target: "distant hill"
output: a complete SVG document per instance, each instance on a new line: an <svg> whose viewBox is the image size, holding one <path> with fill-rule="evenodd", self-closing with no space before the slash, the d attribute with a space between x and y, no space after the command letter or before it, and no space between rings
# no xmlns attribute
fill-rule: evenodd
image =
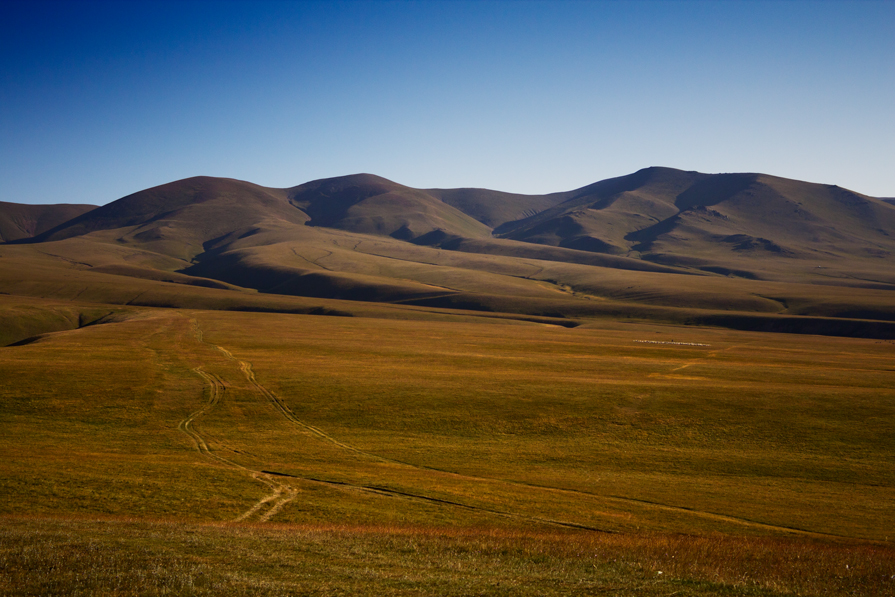
<svg viewBox="0 0 895 597"><path fill-rule="evenodd" d="M630 175L602 181L575 191L570 198L536 215L500 226L495 232L502 238L681 264L696 258L715 262L728 258L755 257L761 259L786 257L823 258L832 255L889 256L895 249L895 210L882 201L834 186L808 183L759 174L722 174L710 175L663 168L648 168Z"/></svg>
<svg viewBox="0 0 895 597"><path fill-rule="evenodd" d="M721 325L746 329L787 330L848 335L895 334L895 268L895 204L840 188L753 173L707 174L664 168L647 168L626 176L600 181L575 190L542 195L524 195L481 189L414 189L368 173L318 180L289 188L269 188L234 179L194 177L143 190L101 207L0 205L5 245L0 253L0 292L50 298L90 297L95 302L198 307L211 304L254 309L268 308L258 294L295 296L552 318L612 317Z"/></svg>
<svg viewBox="0 0 895 597"><path fill-rule="evenodd" d="M96 205L74 204L62 204L34 205L0 202L0 242L7 242L24 239L31 238L87 212L96 209Z"/></svg>
<svg viewBox="0 0 895 597"><path fill-rule="evenodd" d="M515 194L476 188L462 188L460 189L427 189L425 192L439 199L493 229L510 222L528 218L557 205L570 198L574 192L563 192L544 195L531 195Z"/></svg>
<svg viewBox="0 0 895 597"><path fill-rule="evenodd" d="M272 189L237 180L207 177L195 177L170 183L135 193L46 231L34 240L42 242L60 240L106 230L120 230L119 240L141 245L180 258L188 259L245 234L284 225L325 227L386 236L407 240L437 230L467 238L490 238L490 228L428 194L372 175L362 174L311 182L288 189Z"/></svg>
<svg viewBox="0 0 895 597"><path fill-rule="evenodd" d="M413 189L367 173L314 181L286 189L273 189L231 179L196 177L144 190L60 224L61 218L32 232L7 233L9 240L34 236L41 241L69 238L103 230L122 229L120 240L150 246L162 253L190 259L245 233L287 224L335 229L441 246L449 239L503 239L690 267L738 270L755 268L755 262L771 258L884 257L895 251L895 212L890 203L834 186L808 183L760 174L706 174L654 167L569 191L543 195L521 195L483 189Z"/></svg>
<svg viewBox="0 0 895 597"><path fill-rule="evenodd" d="M490 237L490 228L476 219L474 215L465 213L425 191L410 188L368 173L314 181L286 190L290 203L309 215L308 225L334 228L364 233L383 235L405 240L409 240L437 230L468 238Z"/></svg>
<svg viewBox="0 0 895 597"><path fill-rule="evenodd" d="M244 233L264 221L277 220L302 225L308 220L308 216L290 206L283 190L269 189L238 180L207 177L195 177L170 183L135 193L75 218L38 236L34 240L40 242L61 240L103 231L115 231L114 240L151 249L165 255L188 260L207 250L210 241Z"/></svg>

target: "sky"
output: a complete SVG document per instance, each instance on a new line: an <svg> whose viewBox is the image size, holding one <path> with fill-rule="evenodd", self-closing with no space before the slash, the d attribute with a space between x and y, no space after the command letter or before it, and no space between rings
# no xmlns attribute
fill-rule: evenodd
<svg viewBox="0 0 895 597"><path fill-rule="evenodd" d="M336 2L142 1L0 1L0 202L105 204L139 190L196 175L231 177L271 187L288 187L321 178L368 172L417 188L479 187L532 194L569 190L654 165L704 172L758 172L845 187L868 195L895 197L895 2L889 1L560 1L361 1Z"/></svg>

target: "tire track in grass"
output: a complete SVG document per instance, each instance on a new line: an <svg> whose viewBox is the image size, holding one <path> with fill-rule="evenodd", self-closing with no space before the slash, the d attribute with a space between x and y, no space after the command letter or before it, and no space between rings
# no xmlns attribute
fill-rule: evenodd
<svg viewBox="0 0 895 597"><path fill-rule="evenodd" d="M237 359L227 351L223 351L238 362L241 370L248 380L276 409L280 414L291 422L303 428L318 438L333 444L345 450L382 462L411 466L410 464L386 458L367 452L338 440L318 428L301 421L281 399L257 381L254 374L251 363Z"/></svg>
<svg viewBox="0 0 895 597"><path fill-rule="evenodd" d="M246 520L256 515L259 521L265 521L275 514L288 502L296 497L298 490L288 484L277 481L272 475L246 467L214 453L202 436L192 425L196 419L208 413L218 405L222 398L225 390L225 384L218 376L205 372L200 366L192 370L199 375L208 385L210 389L210 397L207 403L200 408L183 419L178 425L178 429L193 440L198 452L204 457L232 469L242 471L249 474L255 479L268 487L272 493L264 497L256 503L248 510L234 519L235 522Z"/></svg>
<svg viewBox="0 0 895 597"><path fill-rule="evenodd" d="M196 339L220 352L230 360L235 362L251 385L274 406L277 411L288 420L309 432L320 439L324 440L346 450L383 462L421 468L411 464L390 459L369 453L339 441L318 428L310 425L302 421L284 404L280 398L257 381L254 374L251 363L238 359L224 347L207 341L196 319L191 319L191 323L194 324Z"/></svg>
<svg viewBox="0 0 895 597"><path fill-rule="evenodd" d="M614 532L606 530L575 523L497 510L429 496L381 487L360 485L290 474L268 470L253 471L253 476L260 481L267 483L273 488L273 477L286 477L337 488L349 489L386 497L404 499L420 503L444 505L501 517L563 527L610 533ZM339 441L318 428L304 423L286 406L280 398L257 381L250 363L237 358L225 348L205 340L197 321L193 320L198 340L215 349L237 364L249 383L287 420L307 431L317 438L333 444L340 448L381 462L399 465L414 469L457 477L469 480L492 482L504 482L505 481L471 476L419 466L375 455ZM277 488L274 493L263 498L248 511L235 520L240 521L247 519L269 502L278 499ZM277 512L294 497L294 493L292 496L274 503L271 509L260 520L265 520ZM219 457L213 456L220 460L246 470L252 470ZM196 371L213 382L217 381L197 367Z"/></svg>
<svg viewBox="0 0 895 597"><path fill-rule="evenodd" d="M471 505L460 502L385 488L373 486L354 485L342 482L328 481L304 477L304 479L334 486L344 486L382 496L404 499L412 501L455 507L479 513L483 513L500 517L576 529L613 534L617 532L576 523L514 513ZM282 475L284 473L274 473ZM469 477L475 479L481 478Z"/></svg>
<svg viewBox="0 0 895 597"><path fill-rule="evenodd" d="M277 411L288 420L319 438L343 449L380 462L404 466L419 470L442 474L468 480L502 483L522 488L584 496L604 502L633 505L663 511L694 516L701 518L783 533L822 538L841 537L836 535L777 525L716 513L621 496L606 496L585 491L555 487L504 479L474 476L395 460L370 453L340 441L321 430L300 420L281 399L256 380L251 363L239 359L226 349L205 340L197 322L194 318L197 339L214 348L236 363L251 385L272 404ZM574 523L500 511L427 496L378 487L357 485L268 471L262 473L278 476L295 478L336 487L346 487L361 491L413 500L428 503L437 503L504 517L566 527L611 533L615 532Z"/></svg>
<svg viewBox="0 0 895 597"><path fill-rule="evenodd" d="M265 522L281 510L284 505L296 497L298 490L290 485L277 482L270 473L260 472L253 472L252 477L268 486L272 492L270 495L266 496L260 500L247 511L234 519L234 522L239 522L247 520L253 515L258 514L258 521ZM269 504L270 506L266 512L262 510Z"/></svg>

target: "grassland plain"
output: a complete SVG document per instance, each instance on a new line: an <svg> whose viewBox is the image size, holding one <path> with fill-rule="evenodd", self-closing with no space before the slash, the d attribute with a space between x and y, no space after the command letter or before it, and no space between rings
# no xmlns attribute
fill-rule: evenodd
<svg viewBox="0 0 895 597"><path fill-rule="evenodd" d="M0 591L6 594L568 594L893 594L895 515L895 377L891 372L895 343L881 340L775 335L689 327L601 321L572 328L509 320L404 320L124 307L99 324L45 335L27 344L0 349L0 463L3 503Z"/></svg>

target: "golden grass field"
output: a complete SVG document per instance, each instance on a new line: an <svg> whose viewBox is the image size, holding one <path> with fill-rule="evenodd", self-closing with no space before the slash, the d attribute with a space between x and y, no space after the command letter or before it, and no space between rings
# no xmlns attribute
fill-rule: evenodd
<svg viewBox="0 0 895 597"><path fill-rule="evenodd" d="M276 190L233 179L197 177L147 189L101 207L0 205L0 515L0 595L740 595L895 595L895 275L895 209L888 203L836 187L753 174L714 175L652 167L569 192L519 196L480 189L414 189L365 173Z"/></svg>
<svg viewBox="0 0 895 597"><path fill-rule="evenodd" d="M0 527L1 594L108 594L407 594L886 595L895 593L895 429L894 342L885 340L819 337L597 320L572 329L540 323L429 314L417 320L120 307L105 323L45 335L27 344L0 349L0 411L3 512Z"/></svg>

